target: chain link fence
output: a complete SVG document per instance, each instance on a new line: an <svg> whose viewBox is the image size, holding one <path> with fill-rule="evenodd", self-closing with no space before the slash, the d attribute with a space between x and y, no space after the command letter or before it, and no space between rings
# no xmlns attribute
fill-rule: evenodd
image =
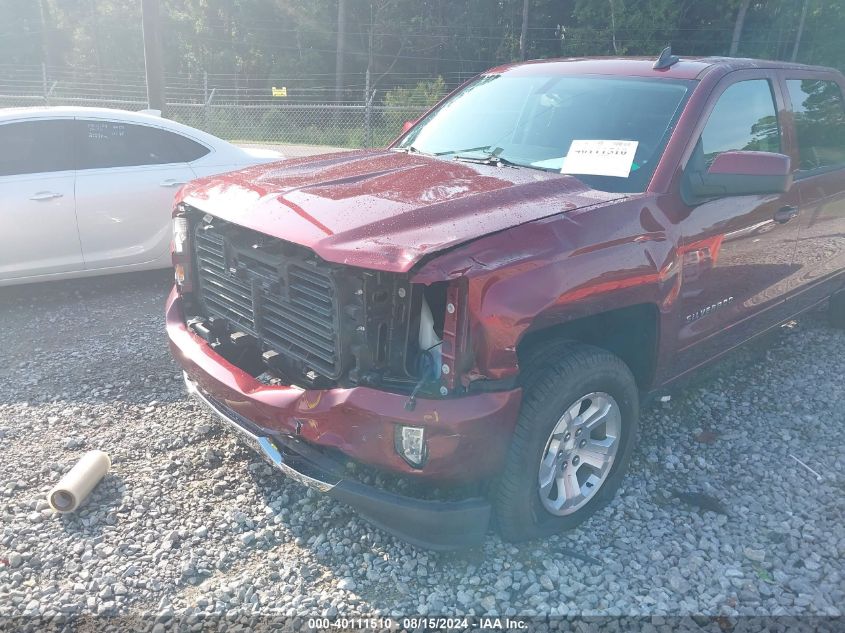
<svg viewBox="0 0 845 633"><path fill-rule="evenodd" d="M275 105L168 103L164 116L234 142L242 141L255 143L321 145L350 148L382 147L398 136L405 121L416 119L426 110L425 106L402 108L360 103L303 103ZM0 95L0 107L14 107L72 105L123 109L137 111L147 107L146 102L115 99L73 98L67 97L46 99L32 96Z"/></svg>
<svg viewBox="0 0 845 633"><path fill-rule="evenodd" d="M350 91L362 95L361 100L333 101L334 87L291 87L286 98L273 98L266 89L246 87L232 88L221 78L201 74L197 77L169 77L166 93L171 98L165 107L164 116L234 142L316 145L351 148L384 146L398 136L405 121L415 119L428 109L429 103L413 102L400 106L384 103L386 91L372 92L366 100L363 91ZM0 108L12 107L73 105L112 108L136 111L147 108L146 91L142 77L129 75L122 78L69 74L65 71L50 71L45 67L9 68L0 64ZM446 83L456 85L466 78L456 76ZM350 96L348 89L343 96Z"/></svg>
<svg viewBox="0 0 845 633"><path fill-rule="evenodd" d="M399 135L404 121L415 119L425 111L425 107L400 108L351 103L304 103L276 105L198 104L177 103L166 106L168 117L229 140L267 143L328 145L339 147L377 147L384 146Z"/></svg>

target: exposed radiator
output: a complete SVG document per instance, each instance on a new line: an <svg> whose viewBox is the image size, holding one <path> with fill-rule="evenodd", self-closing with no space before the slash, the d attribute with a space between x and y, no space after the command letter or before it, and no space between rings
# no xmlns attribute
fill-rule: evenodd
<svg viewBox="0 0 845 633"><path fill-rule="evenodd" d="M234 226L198 223L194 228L194 239L200 300L209 316L221 317L243 331L255 336L269 348L303 363L326 377L338 378L343 370L340 355L337 285L329 265L313 257L286 253L280 240L278 246L258 243L251 231Z"/></svg>

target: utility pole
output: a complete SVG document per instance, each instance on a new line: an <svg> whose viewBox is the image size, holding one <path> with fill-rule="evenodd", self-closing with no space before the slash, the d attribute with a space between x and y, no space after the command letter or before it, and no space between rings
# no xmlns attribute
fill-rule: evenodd
<svg viewBox="0 0 845 633"><path fill-rule="evenodd" d="M164 79L161 46L159 0L141 0L142 12L142 27L148 103L148 108L164 111Z"/></svg>
<svg viewBox="0 0 845 633"><path fill-rule="evenodd" d="M370 22L368 34L368 56L367 71L371 71L373 67L374 56L373 52L374 42L374 33L376 18L376 14L372 0L370 1Z"/></svg>
<svg viewBox="0 0 845 633"><path fill-rule="evenodd" d="M39 0L39 12L41 29L42 62L49 67L55 65L52 52L51 42L54 35L52 28L53 23L49 5L46 0Z"/></svg>
<svg viewBox="0 0 845 633"><path fill-rule="evenodd" d="M530 0L523 0L522 22L521 27L521 31L519 43L520 51L520 58L523 62L526 58L527 44L527 33L529 14L529 6Z"/></svg>
<svg viewBox="0 0 845 633"><path fill-rule="evenodd" d="M746 14L750 4L750 0L741 0L736 19L729 53L729 56L733 57L737 54L741 36L746 16Z"/></svg>
<svg viewBox="0 0 845 633"><path fill-rule="evenodd" d="M346 0L338 0L337 30L336 51L336 66L335 89L335 101L340 103L343 99L343 78L345 54L346 16Z"/></svg>
<svg viewBox="0 0 845 633"><path fill-rule="evenodd" d="M365 74L364 104L365 110L365 147L372 147L371 120L371 110L370 83L371 75L369 67Z"/></svg>
<svg viewBox="0 0 845 633"><path fill-rule="evenodd" d="M615 55L619 54L616 37L616 29L615 12L615 8L613 0L609 0L610 8L611 25L612 43L613 50Z"/></svg>
<svg viewBox="0 0 845 633"><path fill-rule="evenodd" d="M804 0L802 7L797 33L791 57L791 61L794 62L797 60L798 53L807 15L809 0Z"/></svg>

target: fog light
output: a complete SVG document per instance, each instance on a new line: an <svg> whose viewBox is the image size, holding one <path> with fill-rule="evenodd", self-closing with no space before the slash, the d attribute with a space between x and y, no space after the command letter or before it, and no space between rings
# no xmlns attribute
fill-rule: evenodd
<svg viewBox="0 0 845 633"><path fill-rule="evenodd" d="M395 449L400 456L413 467L417 468L421 468L424 464L427 458L427 447L424 435L424 428L420 427L397 425L395 429Z"/></svg>

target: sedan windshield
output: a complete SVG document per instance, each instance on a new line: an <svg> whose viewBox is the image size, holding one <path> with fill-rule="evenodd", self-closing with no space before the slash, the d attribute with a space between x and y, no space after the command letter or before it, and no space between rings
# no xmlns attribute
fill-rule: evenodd
<svg viewBox="0 0 845 633"><path fill-rule="evenodd" d="M506 167L526 167L575 175L590 187L611 192L641 192L646 188L693 82L664 79L646 79L598 76L515 76L508 74L484 75L463 88L417 124L398 145L396 149Z"/></svg>

